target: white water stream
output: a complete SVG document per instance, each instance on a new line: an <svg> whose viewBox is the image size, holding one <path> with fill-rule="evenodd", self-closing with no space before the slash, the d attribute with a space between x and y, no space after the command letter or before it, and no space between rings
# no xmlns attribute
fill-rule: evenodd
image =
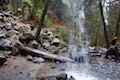
<svg viewBox="0 0 120 80"><path fill-rule="evenodd" d="M70 77L71 76L75 78L75 80L98 80L98 79L94 77L91 74L90 76L89 69L90 68L89 61L88 50L89 44L88 35L86 34L86 30L84 25L85 21L85 12L83 2L85 0L62 0L65 5L67 5L68 8L68 12L71 17L72 17L72 21L71 23L76 25L77 26L72 26L74 30L74 27L78 27L76 28L79 29L79 36L80 44L76 43L73 38L75 38L74 34L71 32L70 38L70 42L69 51L71 55L71 58L75 59L75 60L83 63L80 64L78 63L74 64L68 63L68 68L67 73ZM80 47L77 46L80 45ZM79 45L76 45L77 44Z"/></svg>

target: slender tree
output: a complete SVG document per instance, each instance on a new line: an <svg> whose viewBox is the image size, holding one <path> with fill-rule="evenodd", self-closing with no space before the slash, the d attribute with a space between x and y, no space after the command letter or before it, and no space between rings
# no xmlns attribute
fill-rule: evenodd
<svg viewBox="0 0 120 80"><path fill-rule="evenodd" d="M50 0L46 0L46 3L41 16L39 24L37 29L35 37L37 41L39 37L39 35L40 33L43 26L44 26L44 22L47 11L49 6Z"/></svg>
<svg viewBox="0 0 120 80"><path fill-rule="evenodd" d="M104 33L106 45L107 49L109 46L109 40L107 32L107 27L105 21L103 10L103 8L101 0L99 0L99 4L100 12L103 24Z"/></svg>
<svg viewBox="0 0 120 80"><path fill-rule="evenodd" d="M120 8L119 10L118 17L117 21L116 28L115 36L117 37L119 33L120 21Z"/></svg>

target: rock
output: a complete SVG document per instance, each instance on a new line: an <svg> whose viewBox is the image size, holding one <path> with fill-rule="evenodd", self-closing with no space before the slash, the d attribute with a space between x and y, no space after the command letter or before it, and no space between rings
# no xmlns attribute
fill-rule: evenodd
<svg viewBox="0 0 120 80"><path fill-rule="evenodd" d="M19 41L22 43L26 43L27 45L30 41L34 40L34 35L33 37L31 33L25 33L20 36L19 37Z"/></svg>
<svg viewBox="0 0 120 80"><path fill-rule="evenodd" d="M42 44L42 45L45 49L49 49L50 46L50 42L47 42L47 41Z"/></svg>
<svg viewBox="0 0 120 80"><path fill-rule="evenodd" d="M37 49L39 48L39 43L37 41L33 40L32 42L31 40L28 44L29 47Z"/></svg>
<svg viewBox="0 0 120 80"><path fill-rule="evenodd" d="M71 75L70 79L67 80L77 80L72 76Z"/></svg>
<svg viewBox="0 0 120 80"><path fill-rule="evenodd" d="M3 18L4 17L0 16L0 20L3 20Z"/></svg>
<svg viewBox="0 0 120 80"><path fill-rule="evenodd" d="M40 80L67 80L67 74L63 74L65 73L61 74L51 76L45 77L41 77Z"/></svg>
<svg viewBox="0 0 120 80"><path fill-rule="evenodd" d="M5 47L6 46L10 46L11 42L10 40L6 39L2 38L4 39L0 39L0 46Z"/></svg>
<svg viewBox="0 0 120 80"><path fill-rule="evenodd" d="M33 61L33 57L31 55L27 55L26 57L28 61Z"/></svg>
<svg viewBox="0 0 120 80"><path fill-rule="evenodd" d="M22 26L19 28L19 32L22 33L31 33L31 27L29 26Z"/></svg>
<svg viewBox="0 0 120 80"><path fill-rule="evenodd" d="M40 40L43 44L47 39L48 42L49 40L50 44L53 39L54 38L53 33L47 30L42 30L40 34Z"/></svg>
<svg viewBox="0 0 120 80"><path fill-rule="evenodd" d="M16 24L14 24L13 28L18 31L20 27L21 26L19 26Z"/></svg>
<svg viewBox="0 0 120 80"><path fill-rule="evenodd" d="M12 47L12 55L15 56L16 56L19 51L16 47Z"/></svg>
<svg viewBox="0 0 120 80"><path fill-rule="evenodd" d="M4 14L2 13L0 13L0 16L4 16Z"/></svg>
<svg viewBox="0 0 120 80"><path fill-rule="evenodd" d="M58 38L54 38L52 42L51 43L52 45L59 46L60 44L60 40Z"/></svg>
<svg viewBox="0 0 120 80"><path fill-rule="evenodd" d="M120 59L120 51L118 46L117 45L113 45L109 47L106 53L106 56L104 57L109 58L110 57L115 59L118 60Z"/></svg>
<svg viewBox="0 0 120 80"><path fill-rule="evenodd" d="M7 60L5 56L4 55L0 53L0 66L4 64Z"/></svg>
<svg viewBox="0 0 120 80"><path fill-rule="evenodd" d="M0 38L4 38L5 36L5 35L4 31L0 29Z"/></svg>
<svg viewBox="0 0 120 80"><path fill-rule="evenodd" d="M10 30L6 32L6 36L8 37L12 37L16 35L12 30Z"/></svg>
<svg viewBox="0 0 120 80"><path fill-rule="evenodd" d="M10 13L8 12L3 12L3 14L7 17L11 16L10 15Z"/></svg>
<svg viewBox="0 0 120 80"><path fill-rule="evenodd" d="M11 30L12 28L12 23L10 22L6 22L5 27L6 30Z"/></svg>
<svg viewBox="0 0 120 80"><path fill-rule="evenodd" d="M54 54L58 54L60 49L58 48L60 47L57 47L53 45L49 47L49 51Z"/></svg>
<svg viewBox="0 0 120 80"><path fill-rule="evenodd" d="M39 57L35 57L33 61L35 63L42 63L46 61L44 59Z"/></svg>

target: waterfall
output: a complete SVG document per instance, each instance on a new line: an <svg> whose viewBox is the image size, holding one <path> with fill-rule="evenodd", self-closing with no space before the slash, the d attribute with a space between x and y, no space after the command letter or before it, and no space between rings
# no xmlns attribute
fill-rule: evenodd
<svg viewBox="0 0 120 80"><path fill-rule="evenodd" d="M89 44L88 36L86 32L86 29L84 23L85 25L85 13L84 0L62 0L65 5L67 5L68 9L66 10L67 12L66 11L67 15L68 15L72 18L69 19L72 19L70 23L71 23L71 31L69 41L69 52L72 59L76 60L76 62L81 62L79 63L74 64L70 63L66 64L68 65L68 71L65 72L70 76L74 77L75 79L76 80L98 80L98 79L90 75L89 70L90 67L89 62L90 61L89 56L88 50ZM76 34L79 33L78 35ZM72 80L71 78L70 80Z"/></svg>
<svg viewBox="0 0 120 80"><path fill-rule="evenodd" d="M77 31L71 31L70 36L70 43L69 41L70 45L69 48L69 52L71 56L71 58L75 59L77 61L87 63L89 62L88 55L88 43L89 45L88 39L88 35L86 34L86 30L84 25L85 21L85 12L83 2L85 0L63 0L63 3L67 5L68 7L68 11L67 11L68 13L72 18L71 26L73 27L71 27L73 30L77 29L75 30ZM79 36L78 35L77 37L79 37L79 41L78 43L75 39L76 39L76 36L77 33L74 32L78 32L79 34Z"/></svg>

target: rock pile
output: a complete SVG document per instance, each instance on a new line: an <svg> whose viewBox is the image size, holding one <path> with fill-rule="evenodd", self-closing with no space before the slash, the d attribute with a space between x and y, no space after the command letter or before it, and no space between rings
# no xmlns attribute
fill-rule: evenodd
<svg viewBox="0 0 120 80"><path fill-rule="evenodd" d="M37 29L33 27L29 24L25 24L20 21L16 17L12 11L1 11L0 14L0 47L7 47L11 46L13 48L11 49L10 50L12 55L18 55L18 51L17 47L21 45L27 46L32 48L35 49L40 49L41 51L41 48L45 49L51 52L52 53L58 54L61 49L62 49L67 46L66 45L62 43L62 42L59 38L59 37L53 35L52 31L45 29L42 30L40 34L39 39L37 42L34 37L36 30ZM35 58L33 61L33 58L29 56L27 56L28 60L30 60L36 63L37 61L37 63L42 62L44 62L44 60L40 58Z"/></svg>

